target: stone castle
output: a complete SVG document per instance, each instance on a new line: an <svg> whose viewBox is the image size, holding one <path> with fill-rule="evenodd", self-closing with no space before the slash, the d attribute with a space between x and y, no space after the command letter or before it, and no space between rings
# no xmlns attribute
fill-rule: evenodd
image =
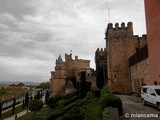
<svg viewBox="0 0 160 120"><path fill-rule="evenodd" d="M51 91L53 95L61 93L62 94L68 93L72 91L76 87L76 83L80 80L80 74L83 70L86 74L86 77L87 79L93 76L93 72L94 70L90 68L90 60L78 59L78 55L77 57L76 55L74 61L72 58L72 54L67 55L66 53L65 55L65 60L64 62L60 54L57 60L56 59L55 71L51 71L50 88Z"/></svg>
<svg viewBox="0 0 160 120"><path fill-rule="evenodd" d="M147 46L147 37L148 36L144 35L141 37L138 36L133 34L133 27L132 22L128 22L128 24L122 23L120 27L118 23L116 23L114 27L112 23L108 23L107 29L105 33L106 47L104 51L103 50L103 54L101 53L96 51L96 64L98 60L100 62L98 58L101 56L103 63L100 63L107 67L107 71L105 75L107 75L107 81L106 86L113 92L127 93L133 91L138 92L139 88L142 84L146 84L148 82L149 76L147 69L148 59L147 61L148 55L147 57L148 51L146 50ZM101 66L97 64L96 67L96 71ZM141 58L142 54L146 54L146 56Z"/></svg>

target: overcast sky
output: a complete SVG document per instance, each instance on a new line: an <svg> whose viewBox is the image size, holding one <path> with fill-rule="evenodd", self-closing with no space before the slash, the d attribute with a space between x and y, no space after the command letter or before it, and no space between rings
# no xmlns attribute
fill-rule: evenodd
<svg viewBox="0 0 160 120"><path fill-rule="evenodd" d="M69 54L72 49L73 59L76 54L81 59L86 59L91 60L90 66L95 69L94 59L96 48L104 48L105 46L104 34L109 20L108 8L110 8L110 21L114 24L117 22L121 24L123 22L127 23L132 20L134 27L134 35L141 35L146 33L145 20L144 5L143 0L0 0L0 81L10 81L33 82L37 82L48 81L50 78L50 71L54 70L56 57L57 59L60 53L64 61L64 54L67 53Z"/></svg>

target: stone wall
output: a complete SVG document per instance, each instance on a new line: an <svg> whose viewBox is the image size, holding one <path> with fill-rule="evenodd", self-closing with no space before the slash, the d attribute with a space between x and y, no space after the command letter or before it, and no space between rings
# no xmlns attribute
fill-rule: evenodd
<svg viewBox="0 0 160 120"><path fill-rule="evenodd" d="M87 73L87 69L90 70L91 70L90 65L90 60L78 59L78 56L75 56L75 59L72 59L72 54L69 55L65 54L66 65L65 63L66 67L66 72L67 76L75 76L77 81L79 80L80 72L82 71L86 71Z"/></svg>
<svg viewBox="0 0 160 120"><path fill-rule="evenodd" d="M129 69L128 64L128 58L135 53L136 49L138 46L138 37L134 36L133 35L133 29L132 24L133 23L129 22L126 27L124 23L121 24L121 27L119 27L118 23L115 24L115 28L111 23L107 25L109 26L108 27L106 33L106 46L108 53L107 59L108 73L108 77L109 82L108 84L111 89L112 87L112 91L116 92L120 92L121 91L126 92L131 91L131 86Z"/></svg>
<svg viewBox="0 0 160 120"><path fill-rule="evenodd" d="M147 45L147 37L148 36L144 35L141 37L140 37L137 35L133 35L133 29L132 22L128 22L128 24L122 23L120 27L118 23L116 23L114 27L112 23L109 23L105 34L106 43L107 55L107 61L108 79L108 86L111 90L113 92L117 92L126 93L132 91L132 85L130 73L129 63L128 59L140 49Z"/></svg>
<svg viewBox="0 0 160 120"><path fill-rule="evenodd" d="M131 76L132 86L132 91L136 92L136 93L140 94L140 90L142 85L149 84L149 77L150 79L149 74L149 68L148 70L149 63L148 58L130 67Z"/></svg>

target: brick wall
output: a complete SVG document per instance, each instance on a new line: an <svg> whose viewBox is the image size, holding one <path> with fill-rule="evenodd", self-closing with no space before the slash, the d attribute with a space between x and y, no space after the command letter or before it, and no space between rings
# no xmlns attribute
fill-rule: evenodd
<svg viewBox="0 0 160 120"><path fill-rule="evenodd" d="M151 76L150 80L150 84L154 84L154 81L157 81L158 84L160 84L160 0L145 0L145 4L146 18L147 34L148 37L147 37L149 53L149 62L150 78Z"/></svg>

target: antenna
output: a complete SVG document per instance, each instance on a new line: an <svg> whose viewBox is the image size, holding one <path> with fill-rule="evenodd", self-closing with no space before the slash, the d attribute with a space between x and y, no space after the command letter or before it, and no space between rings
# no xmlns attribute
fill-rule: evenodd
<svg viewBox="0 0 160 120"><path fill-rule="evenodd" d="M110 24L110 8L108 8L108 21Z"/></svg>

